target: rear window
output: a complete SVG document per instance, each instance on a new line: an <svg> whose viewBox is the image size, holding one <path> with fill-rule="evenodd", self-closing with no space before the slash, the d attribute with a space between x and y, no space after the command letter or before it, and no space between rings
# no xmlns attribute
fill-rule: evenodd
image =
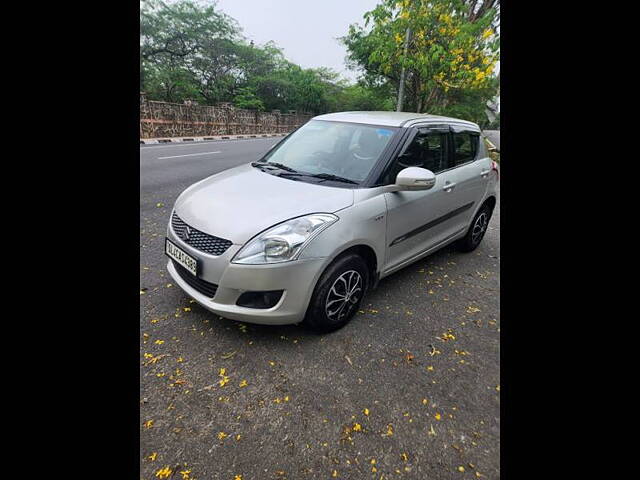
<svg viewBox="0 0 640 480"><path fill-rule="evenodd" d="M475 159L478 151L478 142L480 136L468 133L453 133L454 159L454 165L458 165L469 162Z"/></svg>

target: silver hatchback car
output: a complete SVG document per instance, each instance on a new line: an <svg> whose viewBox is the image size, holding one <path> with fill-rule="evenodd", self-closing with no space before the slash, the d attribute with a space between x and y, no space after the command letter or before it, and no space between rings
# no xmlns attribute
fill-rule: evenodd
<svg viewBox="0 0 640 480"><path fill-rule="evenodd" d="M177 284L203 307L226 318L261 324L303 323L316 330L325 332L339 329L353 317L368 290L376 286L380 279L455 241L463 252L476 249L483 237L496 202L497 166L489 157L477 124L452 118L403 112L344 112L317 116L278 143L257 161L218 173L187 188L177 199L168 226L165 253L169 256L168 271Z"/></svg>

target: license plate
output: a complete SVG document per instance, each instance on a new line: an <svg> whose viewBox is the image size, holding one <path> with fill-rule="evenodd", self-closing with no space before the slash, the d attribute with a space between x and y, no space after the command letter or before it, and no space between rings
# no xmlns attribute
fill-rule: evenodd
<svg viewBox="0 0 640 480"><path fill-rule="evenodd" d="M165 249L165 253L171 258L188 270L191 273L195 276L197 276L198 270L198 260L185 252L174 244L168 239L166 239Z"/></svg>

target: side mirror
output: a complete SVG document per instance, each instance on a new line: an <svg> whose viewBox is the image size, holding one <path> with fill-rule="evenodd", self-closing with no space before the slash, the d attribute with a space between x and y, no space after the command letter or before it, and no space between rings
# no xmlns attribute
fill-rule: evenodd
<svg viewBox="0 0 640 480"><path fill-rule="evenodd" d="M427 190L432 188L436 182L435 174L429 170L419 167L409 167L402 170L398 173L394 187L394 191L408 191Z"/></svg>

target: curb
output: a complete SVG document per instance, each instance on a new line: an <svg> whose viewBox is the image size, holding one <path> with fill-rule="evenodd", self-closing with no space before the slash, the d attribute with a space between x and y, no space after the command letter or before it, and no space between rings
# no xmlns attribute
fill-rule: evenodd
<svg viewBox="0 0 640 480"><path fill-rule="evenodd" d="M254 134L232 135L222 135L198 137L181 137L159 138L140 139L140 144L151 144L174 143L179 143L188 142L188 143L214 140L231 139L241 139L258 138L279 137L287 135L289 133L276 133L274 134Z"/></svg>

